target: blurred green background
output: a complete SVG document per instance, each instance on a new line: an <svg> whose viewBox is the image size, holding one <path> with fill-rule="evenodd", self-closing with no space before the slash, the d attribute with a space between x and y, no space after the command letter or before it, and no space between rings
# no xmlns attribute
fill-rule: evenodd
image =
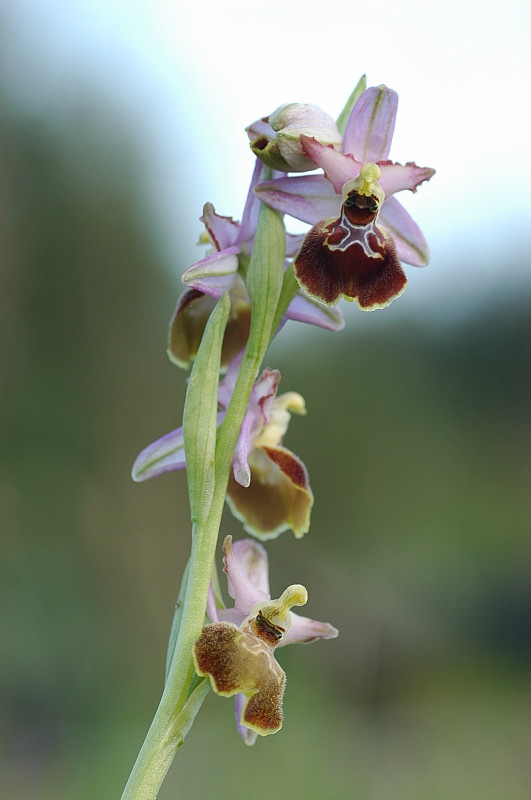
<svg viewBox="0 0 531 800"><path fill-rule="evenodd" d="M531 338L528 285L512 287L469 315L445 318L436 307L411 315L397 308L365 316L346 306L347 329L339 335L288 326L267 360L283 372L281 390L299 390L307 399L308 417L293 420L285 442L307 464L316 498L311 533L299 543L288 533L268 545L273 595L296 581L309 588L308 614L339 626L340 639L282 650L278 656L288 675L283 731L246 749L235 732L232 702L209 696L158 797L291 798L354 800L523 800L530 796L530 687L529 419ZM164 341L186 263L178 252L171 264L157 240L137 142L117 113L83 97L50 119L46 108L25 110L3 85L0 94L0 268L1 290L0 478L3 630L0 650L1 732L0 797L49 800L119 797L160 696L170 621L190 543L185 475L170 475L136 486L128 477L132 461L143 445L180 423L186 376L166 360ZM226 513L222 534L242 535L241 526ZM200 230L182 230L187 246Z"/></svg>

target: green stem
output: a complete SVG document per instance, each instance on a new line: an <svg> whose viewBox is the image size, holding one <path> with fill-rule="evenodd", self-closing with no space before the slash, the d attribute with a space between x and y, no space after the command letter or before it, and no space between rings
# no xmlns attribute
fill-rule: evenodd
<svg viewBox="0 0 531 800"><path fill-rule="evenodd" d="M182 743L186 732L182 725L182 716L194 670L191 656L192 648L202 629L211 570L217 534L217 529L214 536L194 535L187 585L180 628L173 657L162 697L152 723L122 796L122 800L153 800L156 796L177 749Z"/></svg>
<svg viewBox="0 0 531 800"><path fill-rule="evenodd" d="M272 324L278 305L282 284L285 236L280 214L262 206L248 274L253 310L249 339L243 356L234 390L216 441L215 450L213 492L209 472L210 459L204 457L209 447L209 434L201 428L194 428L204 438L204 450L196 456L193 452L196 442L195 436L190 435L195 467L194 494L199 497L198 512L193 511L192 548L179 630L162 697L152 723L123 793L122 800L154 800L178 748L182 743L193 718L192 713L200 705L208 687L203 682L188 696L194 670L192 655L194 645L202 630L218 535L233 457L252 388L274 331ZM195 379L194 372L189 382L190 415L194 408L191 394ZM202 421L205 416L199 403L197 411ZM205 380L206 391L211 391L213 385ZM199 386L203 376L199 375L194 386ZM197 497L191 496L192 508ZM210 348L205 340L205 353Z"/></svg>
<svg viewBox="0 0 531 800"><path fill-rule="evenodd" d="M219 438L215 491L206 521L202 526L194 526L191 556L180 628L165 688L153 721L122 796L122 800L154 800L178 748L182 744L184 737L181 712L186 702L189 685L194 673L194 668L191 653L203 627L206 604L216 546L232 459L253 384L260 365L258 356L243 358L238 379Z"/></svg>

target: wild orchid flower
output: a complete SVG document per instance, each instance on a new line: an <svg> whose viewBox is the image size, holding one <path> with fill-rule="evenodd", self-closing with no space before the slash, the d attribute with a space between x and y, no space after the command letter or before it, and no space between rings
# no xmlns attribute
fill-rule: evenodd
<svg viewBox="0 0 531 800"><path fill-rule="evenodd" d="M298 457L281 445L292 413L305 414L304 400L299 393L290 392L277 396L280 372L266 368L253 386L234 455L232 472L227 489L227 501L234 515L243 522L245 530L264 540L275 537L290 527L298 539L308 531L313 496L305 466ZM183 429L178 428L145 448L136 459L131 474L135 481L142 481L167 472L186 468ZM218 425L222 422L236 383L241 358L236 358L230 365L224 380L219 384L218 403Z"/></svg>
<svg viewBox="0 0 531 800"><path fill-rule="evenodd" d="M212 203L205 204L201 221L205 225L206 240L211 244L215 251L187 269L181 279L187 288L180 297L169 325L168 357L179 366L188 368L195 357L209 316L216 302L224 291L228 291L231 301L231 309L223 343L221 363L223 370L246 344L250 328L251 306L247 289L239 271L240 261L247 261L251 252L256 228L258 208L260 203L253 191L263 172L263 165L257 160L241 222L217 214ZM345 323L340 309L332 309L314 300L301 291L291 300L284 318L303 322L334 331L341 330ZM294 235L287 233L286 238L286 256L291 259L301 246L304 235Z"/></svg>
<svg viewBox="0 0 531 800"><path fill-rule="evenodd" d="M307 597L306 589L298 584L288 587L279 600L270 600L267 553L261 545L251 540L243 540L233 543L230 535L224 540L224 570L227 576L229 594L234 600L234 607L229 609L217 608L211 591L207 611L212 624L205 627L193 651L197 674L208 675L214 692L226 696L236 695L236 723L244 742L253 745L257 736L276 732L282 725L282 700L285 684L285 675L274 656L274 648L293 643L304 643L337 637L339 631L328 623L320 622L298 615L290 610L293 605L304 605Z"/></svg>
<svg viewBox="0 0 531 800"><path fill-rule="evenodd" d="M325 174L278 178L257 185L256 194L272 207L313 225L294 261L295 274L302 288L319 301L333 305L342 297L357 301L361 308L368 310L385 306L403 291L407 280L398 261L422 267L428 260L428 247L422 232L393 194L406 189L415 191L418 185L433 176L434 170L409 162L403 165L388 160L398 101L397 93L383 86L369 88L361 94L353 108L345 128L342 152L319 142L314 136L301 135L300 142L304 152Z"/></svg>

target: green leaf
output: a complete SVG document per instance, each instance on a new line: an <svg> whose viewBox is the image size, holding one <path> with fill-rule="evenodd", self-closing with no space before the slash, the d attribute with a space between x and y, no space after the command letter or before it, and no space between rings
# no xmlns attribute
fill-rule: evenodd
<svg viewBox="0 0 531 800"><path fill-rule="evenodd" d="M361 77L346 103L337 120L337 125L339 132L343 135L345 131L347 123L353 108L358 98L367 88L367 84L366 75L362 75Z"/></svg>
<svg viewBox="0 0 531 800"><path fill-rule="evenodd" d="M230 308L230 297L226 292L218 302L208 321L193 367L189 381L183 417L183 430L190 504L192 521L196 523L206 519L214 491L215 477L214 463L216 440L219 374L222 342Z"/></svg>

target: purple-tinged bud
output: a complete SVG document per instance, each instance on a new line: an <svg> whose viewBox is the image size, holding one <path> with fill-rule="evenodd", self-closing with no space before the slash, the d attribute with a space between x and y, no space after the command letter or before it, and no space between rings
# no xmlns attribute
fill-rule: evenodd
<svg viewBox="0 0 531 800"><path fill-rule="evenodd" d="M341 148L342 138L333 119L318 107L310 104L291 103L280 107L267 117L257 121L247 128L252 152L268 166L276 170L287 172L302 172L314 170L317 166L314 161L305 154L300 141L301 135L311 136L321 144Z"/></svg>

